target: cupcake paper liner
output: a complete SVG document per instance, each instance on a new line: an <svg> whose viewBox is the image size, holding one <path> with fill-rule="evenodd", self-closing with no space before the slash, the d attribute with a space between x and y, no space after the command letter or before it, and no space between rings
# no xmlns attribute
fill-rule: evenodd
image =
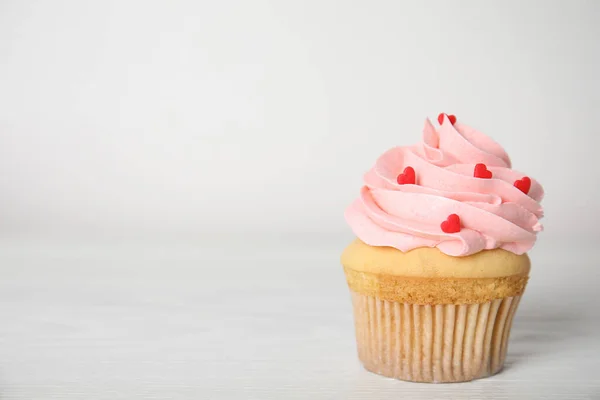
<svg viewBox="0 0 600 400"><path fill-rule="evenodd" d="M513 318L519 303L521 295L475 304L451 304L423 305L403 303L385 300L351 291L355 322L357 343L359 359L367 370L385 376L408 381L444 383L468 381L493 375L502 369L507 351L508 341Z"/></svg>

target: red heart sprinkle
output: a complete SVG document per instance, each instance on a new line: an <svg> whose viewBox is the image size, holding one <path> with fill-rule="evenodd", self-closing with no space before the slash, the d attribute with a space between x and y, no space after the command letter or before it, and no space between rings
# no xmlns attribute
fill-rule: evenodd
<svg viewBox="0 0 600 400"><path fill-rule="evenodd" d="M409 166L407 166L404 170L404 172L398 175L397 179L397 183L401 185L404 184L415 184L416 181L415 176L415 172L413 168Z"/></svg>
<svg viewBox="0 0 600 400"><path fill-rule="evenodd" d="M514 186L523 192L523 193L528 194L529 191L531 186L531 179L526 176L521 179L514 182Z"/></svg>
<svg viewBox="0 0 600 400"><path fill-rule="evenodd" d="M492 172L487 169L486 165L482 163L479 163L475 165L474 172L474 177L479 178L488 179L492 178Z"/></svg>
<svg viewBox="0 0 600 400"><path fill-rule="evenodd" d="M443 232L448 233L456 233L460 231L461 229L461 225L459 216L456 214L450 214L447 219L441 223L441 228Z"/></svg>
<svg viewBox="0 0 600 400"><path fill-rule="evenodd" d="M453 125L456 123L456 119L457 120L455 115L448 115L444 113L440 113L438 116L438 121L440 125L442 125L444 118L444 116L447 116L451 124Z"/></svg>

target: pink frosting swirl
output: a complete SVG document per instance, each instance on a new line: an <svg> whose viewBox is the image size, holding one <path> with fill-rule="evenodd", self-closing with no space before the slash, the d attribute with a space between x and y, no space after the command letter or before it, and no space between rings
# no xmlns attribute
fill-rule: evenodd
<svg viewBox="0 0 600 400"><path fill-rule="evenodd" d="M525 253L534 245L537 233L543 229L538 220L544 215L540 202L544 194L541 184L532 179L530 188L527 194L514 186L515 181L523 178L525 174L512 170L510 159L502 147L484 134L458 122L453 125L446 117L438 130L426 119L423 135L423 142L412 146L396 147L383 154L365 176L365 186L361 189L360 196L346 210L345 217L355 234L364 242L373 246L390 246L405 252L418 247L434 247L451 256L465 256L487 249L501 248L517 254ZM461 230L455 233L444 233L440 224L452 214L460 216ZM416 184L397 184L397 176L409 166L415 170ZM477 163L484 163L492 174L491 180L474 177L474 168Z"/></svg>

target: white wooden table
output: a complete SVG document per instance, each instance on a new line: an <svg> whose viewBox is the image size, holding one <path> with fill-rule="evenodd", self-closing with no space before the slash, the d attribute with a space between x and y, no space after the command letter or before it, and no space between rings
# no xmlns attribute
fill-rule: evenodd
<svg viewBox="0 0 600 400"><path fill-rule="evenodd" d="M466 384L433 385L408 383L383 378L364 371L357 361L349 297L338 258L343 243L311 242L301 238L255 243L199 240L188 244L83 243L5 240L0 243L0 399L362 399L600 399L600 353L598 285L600 261L585 250L570 266L552 244L540 245L533 255L534 265L533 276L515 321L505 370L495 377Z"/></svg>

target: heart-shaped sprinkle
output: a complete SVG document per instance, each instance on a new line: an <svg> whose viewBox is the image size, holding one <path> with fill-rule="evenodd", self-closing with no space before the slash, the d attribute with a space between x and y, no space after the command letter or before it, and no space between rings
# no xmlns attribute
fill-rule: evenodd
<svg viewBox="0 0 600 400"><path fill-rule="evenodd" d="M523 193L528 194L529 191L531 186L531 179L526 176L521 179L514 182L514 186L523 192Z"/></svg>
<svg viewBox="0 0 600 400"><path fill-rule="evenodd" d="M460 231L461 229L461 225L459 216L456 214L450 214L447 219L440 224L441 228L443 232L448 233L456 233Z"/></svg>
<svg viewBox="0 0 600 400"><path fill-rule="evenodd" d="M474 172L474 177L478 178L487 179L493 178L492 177L492 172L487 169L486 165L482 163L479 163L475 165Z"/></svg>
<svg viewBox="0 0 600 400"><path fill-rule="evenodd" d="M444 113L440 113L438 116L438 121L440 125L442 125L444 118L444 116L447 116L451 124L454 125L456 122L456 116L454 115L448 115Z"/></svg>
<svg viewBox="0 0 600 400"><path fill-rule="evenodd" d="M403 173L399 174L397 178L397 183L401 185L404 184L415 184L416 181L415 176L415 172L413 168L409 166L408 166L404 169Z"/></svg>

